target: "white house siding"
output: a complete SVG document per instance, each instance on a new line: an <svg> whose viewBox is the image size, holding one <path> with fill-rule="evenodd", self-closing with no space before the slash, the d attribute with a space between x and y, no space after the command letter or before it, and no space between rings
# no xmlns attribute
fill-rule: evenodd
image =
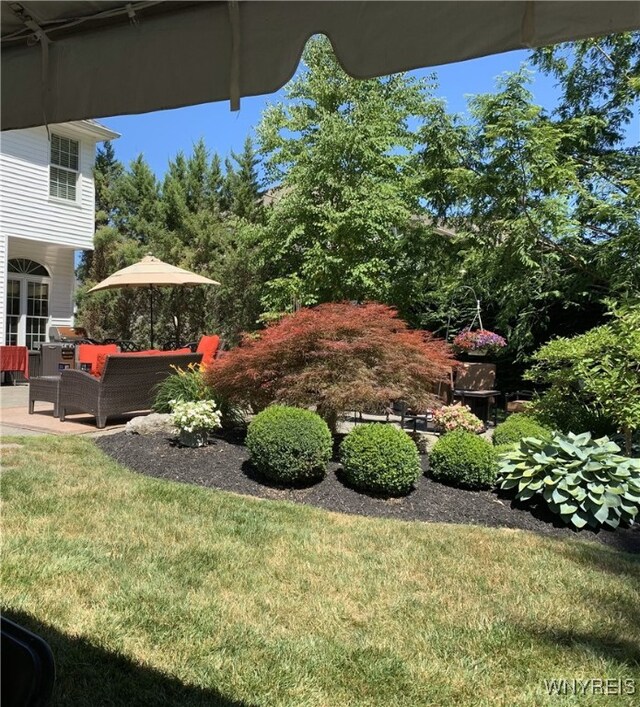
<svg viewBox="0 0 640 707"><path fill-rule="evenodd" d="M0 333L0 344L5 344L5 323L6 301L7 258L7 237L0 232L0 324L1 328Z"/></svg>
<svg viewBox="0 0 640 707"><path fill-rule="evenodd" d="M50 145L46 129L41 127L24 130L3 132L0 137L0 233L6 236L45 242L82 250L91 249L94 229L94 183L92 174L95 157L95 138L86 138L68 126L50 126L51 132L64 137L70 137L79 141L79 172L76 203L52 198L49 194Z"/></svg>
<svg viewBox="0 0 640 707"><path fill-rule="evenodd" d="M10 238L8 248L8 259L19 258L27 258L35 261L45 266L50 274L49 307L49 326L58 325L73 325L75 277L74 249L64 248L43 243L37 243L20 239ZM2 330L4 336L4 324Z"/></svg>
<svg viewBox="0 0 640 707"><path fill-rule="evenodd" d="M47 328L52 325L69 325L73 323L75 281L74 270L75 250L92 250L93 244L95 209L93 172L96 142L117 138L117 134L91 120L50 126L50 133L79 141L79 162L75 201L51 198L49 192L50 145L48 131L43 127L14 131L5 131L0 134L0 342L5 343L7 260L15 258L27 258L43 265L49 270L49 319Z"/></svg>

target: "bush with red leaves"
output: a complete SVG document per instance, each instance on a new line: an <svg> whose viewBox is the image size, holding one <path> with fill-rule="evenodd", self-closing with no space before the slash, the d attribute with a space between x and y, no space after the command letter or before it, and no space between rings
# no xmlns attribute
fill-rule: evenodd
<svg viewBox="0 0 640 707"><path fill-rule="evenodd" d="M241 345L215 361L205 372L206 381L218 395L237 405L250 406L257 411L274 402L301 407L314 407L334 430L339 414L349 410L384 410L393 400L403 400L413 408L422 409L436 402L434 392L438 383L446 380L455 362L448 345L428 332L410 330L391 307L374 303L359 305L332 303L304 309L285 317L259 334L245 337Z"/></svg>

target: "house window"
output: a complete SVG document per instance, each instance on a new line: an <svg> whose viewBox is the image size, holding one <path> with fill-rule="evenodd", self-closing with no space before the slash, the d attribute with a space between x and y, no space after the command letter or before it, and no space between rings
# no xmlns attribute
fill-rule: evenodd
<svg viewBox="0 0 640 707"><path fill-rule="evenodd" d="M22 258L9 260L8 267L5 340L8 345L20 345L27 346L30 350L34 349L36 344L46 341L49 318L50 283L49 273L45 267L34 261Z"/></svg>
<svg viewBox="0 0 640 707"><path fill-rule="evenodd" d="M79 142L53 134L51 138L50 192L50 196L71 201L76 201L77 185L79 166Z"/></svg>

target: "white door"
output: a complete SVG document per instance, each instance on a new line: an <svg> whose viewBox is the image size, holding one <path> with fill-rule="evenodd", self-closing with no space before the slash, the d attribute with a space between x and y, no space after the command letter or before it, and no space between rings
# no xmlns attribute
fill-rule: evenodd
<svg viewBox="0 0 640 707"><path fill-rule="evenodd" d="M6 344L11 345L21 345L33 350L36 343L46 341L49 322L50 278L47 270L43 265L28 259L18 258L9 260L8 269L6 312Z"/></svg>

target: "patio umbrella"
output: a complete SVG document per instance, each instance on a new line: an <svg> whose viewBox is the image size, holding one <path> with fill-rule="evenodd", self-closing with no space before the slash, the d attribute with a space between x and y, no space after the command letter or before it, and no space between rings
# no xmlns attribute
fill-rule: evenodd
<svg viewBox="0 0 640 707"><path fill-rule="evenodd" d="M150 337L151 349L153 345L154 333L153 322L153 290L157 287L185 287L199 285L219 285L219 282L167 263L160 260L148 254L141 261L117 271L90 289L89 292L120 288L148 288L150 293Z"/></svg>
<svg viewBox="0 0 640 707"><path fill-rule="evenodd" d="M2 129L16 129L35 125L142 112L230 99L232 109L239 109L240 97L274 92L292 77L307 39L315 33L327 34L345 71L358 79L428 66L435 66L489 54L638 29L640 25L640 2L567 0L556 2L533 0L408 2L386 1L352 2L185 1L179 2L151 2L54 0L46 2L2 2L0 9L2 49L1 116Z"/></svg>

